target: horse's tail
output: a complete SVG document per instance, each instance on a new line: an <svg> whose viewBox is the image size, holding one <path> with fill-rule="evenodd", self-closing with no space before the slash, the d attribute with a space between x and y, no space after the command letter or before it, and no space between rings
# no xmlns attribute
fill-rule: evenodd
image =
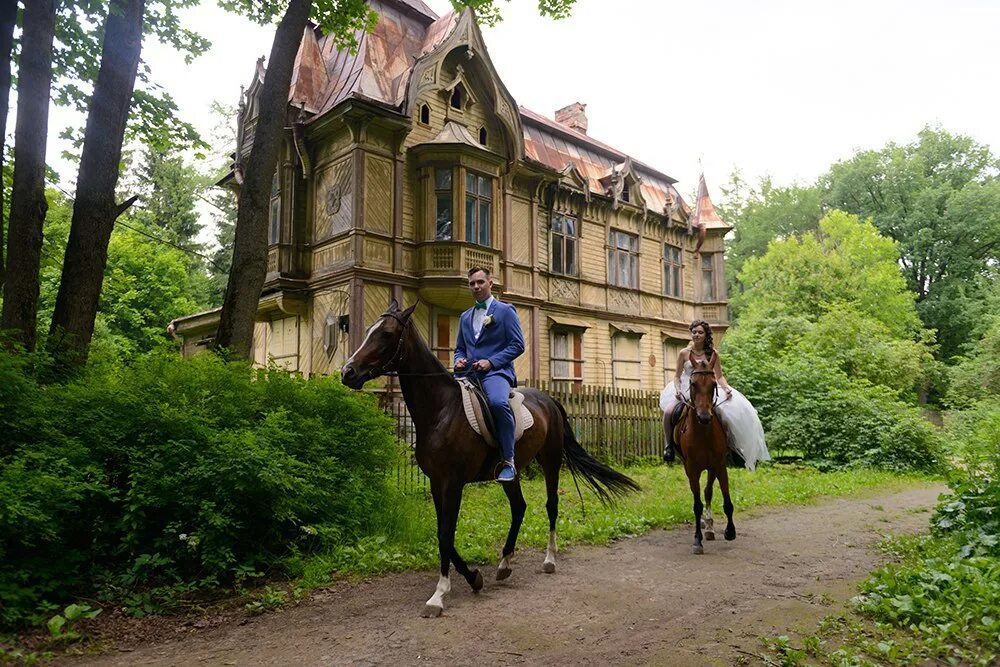
<svg viewBox="0 0 1000 667"><path fill-rule="evenodd" d="M562 414L564 425L564 437L563 450L567 466L574 478L581 476L588 485L604 503L613 503L615 497L622 496L631 491L641 491L640 486L629 477L594 459L577 440L569 421L565 409L558 400L553 399Z"/></svg>

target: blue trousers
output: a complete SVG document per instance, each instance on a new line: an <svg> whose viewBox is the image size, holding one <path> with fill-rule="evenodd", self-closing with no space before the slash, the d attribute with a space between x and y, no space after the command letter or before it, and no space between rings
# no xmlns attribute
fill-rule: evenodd
<svg viewBox="0 0 1000 667"><path fill-rule="evenodd" d="M496 426L498 439L502 455L505 460L514 459L514 416L509 404L509 396L511 389L511 385L504 377L495 375L483 379L482 384Z"/></svg>

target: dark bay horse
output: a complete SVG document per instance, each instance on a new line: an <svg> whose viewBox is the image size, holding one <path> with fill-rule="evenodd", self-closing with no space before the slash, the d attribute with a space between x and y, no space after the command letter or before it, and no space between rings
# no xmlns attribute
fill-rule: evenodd
<svg viewBox="0 0 1000 667"><path fill-rule="evenodd" d="M500 457L499 451L490 447L472 428L465 417L458 382L430 350L410 320L416 305L401 311L395 300L367 331L364 340L342 369L342 382L349 387L359 390L366 381L384 375L398 375L403 396L416 430L415 457L420 468L428 476L437 517L440 564L440 575L436 590L424 607L423 616L438 616L442 613L444 595L450 591L450 562L476 592L483 587L483 578L478 569L470 569L455 548L454 538L464 486L471 482L492 480ZM524 403L535 421L515 445L516 469L523 470L531 460L537 460L544 472L547 494L546 507L550 526L549 539L543 566L544 573L555 572L558 479L563 459L573 476L579 475L606 502L616 495L640 489L633 480L593 459L576 440L563 407L554 399L538 390L520 389L525 395ZM511 507L512 520L496 573L497 581L511 576L510 561L526 508L519 479L502 485Z"/></svg>
<svg viewBox="0 0 1000 667"><path fill-rule="evenodd" d="M723 508L728 521L724 534L725 540L735 540L736 534L733 518L733 505L730 495L726 464L728 452L727 435L715 411L718 388L714 370L708 361L702 360L693 365L690 384L690 400L686 416L681 423L678 441L681 456L694 500L695 530L693 553L703 554L702 511L707 507L704 523L706 541L715 539L711 506L714 482L717 478L723 497ZM700 487L701 472L708 470L704 508L701 500Z"/></svg>

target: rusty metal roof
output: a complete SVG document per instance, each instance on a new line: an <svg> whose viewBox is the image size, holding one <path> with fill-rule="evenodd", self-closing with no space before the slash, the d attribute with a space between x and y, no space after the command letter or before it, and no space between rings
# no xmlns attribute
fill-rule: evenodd
<svg viewBox="0 0 1000 667"><path fill-rule="evenodd" d="M560 124L525 108L519 107L524 127L526 157L560 172L571 164L585 177L592 192L604 193L606 189L604 180L627 160L631 160L633 170L640 178L640 190L648 209L657 213L665 214L674 207L679 206L686 212L687 206L673 185L676 180L587 135Z"/></svg>
<svg viewBox="0 0 1000 667"><path fill-rule="evenodd" d="M690 217L689 222L690 226L703 226L707 229L723 229L728 230L734 228L729 223L725 222L717 212L715 207L709 196L703 172L699 179L699 186L694 211Z"/></svg>
<svg viewBox="0 0 1000 667"><path fill-rule="evenodd" d="M452 11L439 18L420 0L368 0L378 15L378 21L372 33L357 32L358 48L355 54L337 48L332 37L312 28L307 30L295 62L289 100L296 107L304 105L315 120L348 98L359 98L402 111L414 64L445 41L457 25L460 14ZM587 135L520 106L524 137L526 158L560 172L572 164L587 181L592 192L605 193L608 176L627 162L631 164L633 175L639 177L641 194L649 210L666 215L678 210L686 214L689 209L673 185L676 180Z"/></svg>

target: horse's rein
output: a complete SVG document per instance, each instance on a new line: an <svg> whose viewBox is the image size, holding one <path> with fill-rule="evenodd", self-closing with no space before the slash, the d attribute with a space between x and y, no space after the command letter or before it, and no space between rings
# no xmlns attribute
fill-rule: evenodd
<svg viewBox="0 0 1000 667"><path fill-rule="evenodd" d="M392 357L379 368L379 376L394 377L426 377L447 375L454 376L455 374L449 371L442 371L427 373L401 373L397 370L390 370L390 366L395 366L397 367L402 358L402 354L403 344L407 328L409 327L411 320L402 318L395 312L385 311L381 317L391 317L401 324L403 328L400 334L396 350Z"/></svg>

